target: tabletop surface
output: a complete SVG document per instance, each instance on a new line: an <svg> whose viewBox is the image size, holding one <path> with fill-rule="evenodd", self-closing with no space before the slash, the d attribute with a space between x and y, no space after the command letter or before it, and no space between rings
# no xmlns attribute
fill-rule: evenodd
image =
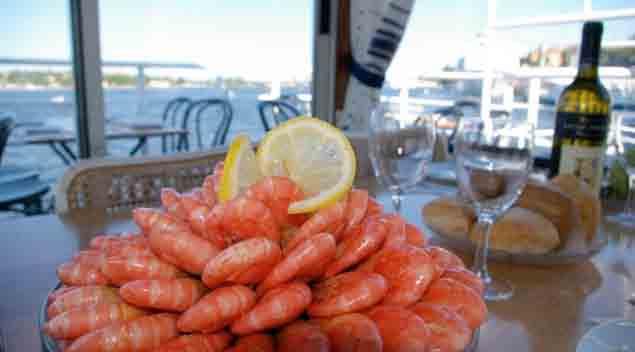
<svg viewBox="0 0 635 352"><path fill-rule="evenodd" d="M590 260L565 266L537 267L492 263L489 268L494 276L509 279L515 287L515 294L511 300L495 303L488 303L489 315L487 322L482 326L478 351L574 351L579 338L591 327L599 322L619 318L635 319L635 309L628 301L634 289L635 261L632 245L635 236L605 225L605 232L609 239L607 246ZM113 233L135 229L128 214L112 217L96 214L79 214L62 218L53 215L18 219L0 223L0 343L4 343L5 351L41 351L37 321L38 311L47 293L57 282L55 274L56 266L67 260L79 249L87 246L90 239L97 233ZM421 225L420 209L423 202L430 199L431 195L418 193L407 195L402 206L402 214L411 222ZM389 196L380 193L378 197L389 211ZM433 235L430 242L435 243Z"/></svg>
<svg viewBox="0 0 635 352"><path fill-rule="evenodd" d="M190 133L187 129L169 127L153 128L135 128L119 126L115 126L106 129L106 138L111 139L116 139L137 138L144 137L163 136ZM63 143L72 142L76 140L76 136L74 132L67 130L61 130L57 131L45 131L41 133L28 134L13 138L8 143L13 145L30 144Z"/></svg>

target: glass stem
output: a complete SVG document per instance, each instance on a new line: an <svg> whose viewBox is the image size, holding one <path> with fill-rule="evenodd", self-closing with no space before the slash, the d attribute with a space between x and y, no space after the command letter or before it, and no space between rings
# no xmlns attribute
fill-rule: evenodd
<svg viewBox="0 0 635 352"><path fill-rule="evenodd" d="M482 233L483 238L478 243L474 257L474 261L472 270L476 275L480 277L485 285L491 284L491 278L488 271L487 263L487 259L489 247L489 240L492 228L495 218L492 216L483 214L479 216L477 227L478 225L484 230Z"/></svg>
<svg viewBox="0 0 635 352"><path fill-rule="evenodd" d="M401 200L402 195L402 191L401 188L398 188L392 195L392 202L396 213L400 214L401 208L401 204L402 198Z"/></svg>
<svg viewBox="0 0 635 352"><path fill-rule="evenodd" d="M634 183L635 177L633 177L629 174L628 179L629 177L629 188L627 194L627 198L625 203L623 213L630 216L633 215L633 205L632 207L633 199L633 193L635 192L634 187Z"/></svg>

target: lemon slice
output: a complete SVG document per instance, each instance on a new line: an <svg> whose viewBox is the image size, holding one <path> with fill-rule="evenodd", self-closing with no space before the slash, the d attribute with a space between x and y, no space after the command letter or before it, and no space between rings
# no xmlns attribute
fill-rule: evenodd
<svg viewBox="0 0 635 352"><path fill-rule="evenodd" d="M224 201L231 200L252 184L256 183L262 176L257 161L256 156L251 146L249 138L245 135L241 134L234 138L228 150L224 163L223 174L221 178L218 194L219 200Z"/></svg>
<svg viewBox="0 0 635 352"><path fill-rule="evenodd" d="M321 120L311 117L298 117L281 124L266 135L261 142L257 152L258 163L263 176L287 176L299 185L306 195L304 200L292 203L289 207L289 213L301 213L312 212L336 202L350 190L354 181L356 169L356 160L354 151L348 139L340 130Z"/></svg>

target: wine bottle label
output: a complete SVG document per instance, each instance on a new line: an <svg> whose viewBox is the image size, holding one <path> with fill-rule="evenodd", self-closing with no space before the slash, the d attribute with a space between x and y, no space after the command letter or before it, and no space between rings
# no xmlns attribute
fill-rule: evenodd
<svg viewBox="0 0 635 352"><path fill-rule="evenodd" d="M558 112L557 119L562 121L556 129L556 134L562 139L572 139L579 142L590 145L603 145L607 136L609 125L609 118L605 115Z"/></svg>
<svg viewBox="0 0 635 352"><path fill-rule="evenodd" d="M585 182L591 186L595 193L599 193L602 179L604 152L604 148L600 146L596 147L582 147L573 145L562 145L559 169L559 174L572 174Z"/></svg>
<svg viewBox="0 0 635 352"><path fill-rule="evenodd" d="M602 180L603 164L605 149L605 143L610 121L607 115L558 112L558 122L555 133L558 138L561 142L558 169L558 174L572 174L589 184L595 192L599 192Z"/></svg>

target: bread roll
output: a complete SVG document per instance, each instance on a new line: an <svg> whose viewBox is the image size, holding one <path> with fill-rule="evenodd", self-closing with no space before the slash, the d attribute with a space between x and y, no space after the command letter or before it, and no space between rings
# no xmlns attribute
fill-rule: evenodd
<svg viewBox="0 0 635 352"><path fill-rule="evenodd" d="M519 253L542 254L549 252L559 246L560 240L556 227L548 219L541 215L530 210L518 207L513 207L493 225L490 240L490 248L498 250L502 250L511 253ZM477 244L482 238L483 229L475 225L470 233L470 239Z"/></svg>
<svg viewBox="0 0 635 352"><path fill-rule="evenodd" d="M597 196L585 182L570 174L562 174L549 181L566 194L572 197L574 205L578 211L581 217L582 224L587 242L591 241L595 238L601 219L602 213L601 204Z"/></svg>
<svg viewBox="0 0 635 352"><path fill-rule="evenodd" d="M455 238L466 239L472 225L476 221L476 217L472 209L455 199L441 197L425 205L422 210L422 215L425 223L436 232L442 235Z"/></svg>
<svg viewBox="0 0 635 352"><path fill-rule="evenodd" d="M559 233L561 245L566 243L570 236L580 225L580 217L572 197L559 190L557 187L551 184L533 181L529 181L516 204L516 205L533 211L545 217L555 225Z"/></svg>

